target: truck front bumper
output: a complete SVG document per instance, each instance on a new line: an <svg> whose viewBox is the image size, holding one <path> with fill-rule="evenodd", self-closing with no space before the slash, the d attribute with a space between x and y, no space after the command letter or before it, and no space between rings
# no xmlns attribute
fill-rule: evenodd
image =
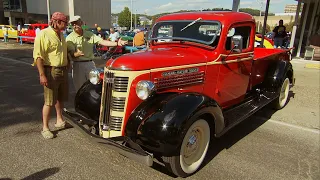
<svg viewBox="0 0 320 180"><path fill-rule="evenodd" d="M123 136L115 137L106 139L94 134L93 134L81 124L80 119L83 119L83 116L82 116L76 112L70 111L64 108L62 114L67 122L82 133L83 134L90 140L95 142L98 143L106 145L108 148L112 149L117 152L130 159L132 159L148 166L152 166L153 164L153 155L145 151L136 143L132 141L129 137ZM87 119L86 121L89 121L94 122L94 120Z"/></svg>

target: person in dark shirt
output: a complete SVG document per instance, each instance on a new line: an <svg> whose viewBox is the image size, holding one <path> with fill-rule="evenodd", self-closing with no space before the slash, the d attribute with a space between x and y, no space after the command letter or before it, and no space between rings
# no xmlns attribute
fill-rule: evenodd
<svg viewBox="0 0 320 180"><path fill-rule="evenodd" d="M276 48L280 47L280 48L282 47L284 43L284 39L285 39L287 35L286 31L286 27L283 24L283 20L281 20L283 19L279 20L279 25L274 28L273 33L274 31L274 37L273 35L274 41L274 47Z"/></svg>

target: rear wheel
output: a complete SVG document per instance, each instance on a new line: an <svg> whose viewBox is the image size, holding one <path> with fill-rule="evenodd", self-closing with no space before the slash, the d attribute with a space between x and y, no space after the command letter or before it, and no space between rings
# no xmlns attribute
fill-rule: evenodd
<svg viewBox="0 0 320 180"><path fill-rule="evenodd" d="M278 110L284 108L287 103L289 98L287 97L289 96L290 82L288 78L285 78L285 79L282 84L280 90L279 95L280 96L276 98L273 103L273 108Z"/></svg>
<svg viewBox="0 0 320 180"><path fill-rule="evenodd" d="M168 169L178 176L182 177L186 177L196 172L200 167L206 155L209 146L210 138L210 130L209 125L207 121L203 119L198 119L190 126L185 135L182 143L180 149L180 155L176 156L167 157L163 157L164 162L165 162Z"/></svg>

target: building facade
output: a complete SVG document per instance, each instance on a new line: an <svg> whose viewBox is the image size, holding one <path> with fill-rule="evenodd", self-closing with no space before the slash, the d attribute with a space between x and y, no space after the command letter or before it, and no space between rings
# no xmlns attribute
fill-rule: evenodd
<svg viewBox="0 0 320 180"><path fill-rule="evenodd" d="M48 23L48 6L50 10L50 14L57 11L62 12L69 16L80 15L82 19L88 26L93 26L95 23L104 28L109 28L111 25L111 0L0 0L0 20L1 18L1 11L5 12L4 13L4 20L3 24L8 24L15 25L19 23L21 24L30 23ZM49 6L46 5L49 1Z"/></svg>
<svg viewBox="0 0 320 180"><path fill-rule="evenodd" d="M289 4L285 6L284 13L296 13L297 9L297 4ZM302 7L301 5L299 13L300 12L301 12L303 8L303 5Z"/></svg>

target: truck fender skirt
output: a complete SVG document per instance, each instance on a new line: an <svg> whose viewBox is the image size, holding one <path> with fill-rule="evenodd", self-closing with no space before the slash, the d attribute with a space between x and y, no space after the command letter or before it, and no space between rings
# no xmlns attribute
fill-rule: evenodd
<svg viewBox="0 0 320 180"><path fill-rule="evenodd" d="M77 92L74 103L75 110L83 115L96 121L100 120L99 119L100 110L101 96L102 88L102 84L93 85L88 79Z"/></svg>
<svg viewBox="0 0 320 180"><path fill-rule="evenodd" d="M82 117L76 117L80 114L70 112L66 109L62 110L62 114L67 122L82 133L86 137L91 141L105 145L105 147L109 148L123 155L124 156L139 162L148 166L152 166L153 164L153 155L143 150L138 144L134 142L128 137L122 136L110 138L106 139L94 134L90 132L80 123L78 119ZM90 121L94 122L96 121L92 120Z"/></svg>
<svg viewBox="0 0 320 180"><path fill-rule="evenodd" d="M162 154L163 155L177 155L181 143L186 132L191 124L200 117L207 120L210 125L212 134L217 134L223 130L225 126L221 109L217 103L212 99L206 96L196 93L184 93L180 94L174 93L165 93L163 94L157 94L149 98L138 106L131 115L126 126L126 135L149 151Z"/></svg>
<svg viewBox="0 0 320 180"><path fill-rule="evenodd" d="M277 62L270 65L268 69L266 77L264 82L264 86L268 88L274 88L276 89L280 87L283 81L286 77L287 75L289 78L291 83L294 85L294 81L292 64L288 61L284 61L278 61Z"/></svg>

